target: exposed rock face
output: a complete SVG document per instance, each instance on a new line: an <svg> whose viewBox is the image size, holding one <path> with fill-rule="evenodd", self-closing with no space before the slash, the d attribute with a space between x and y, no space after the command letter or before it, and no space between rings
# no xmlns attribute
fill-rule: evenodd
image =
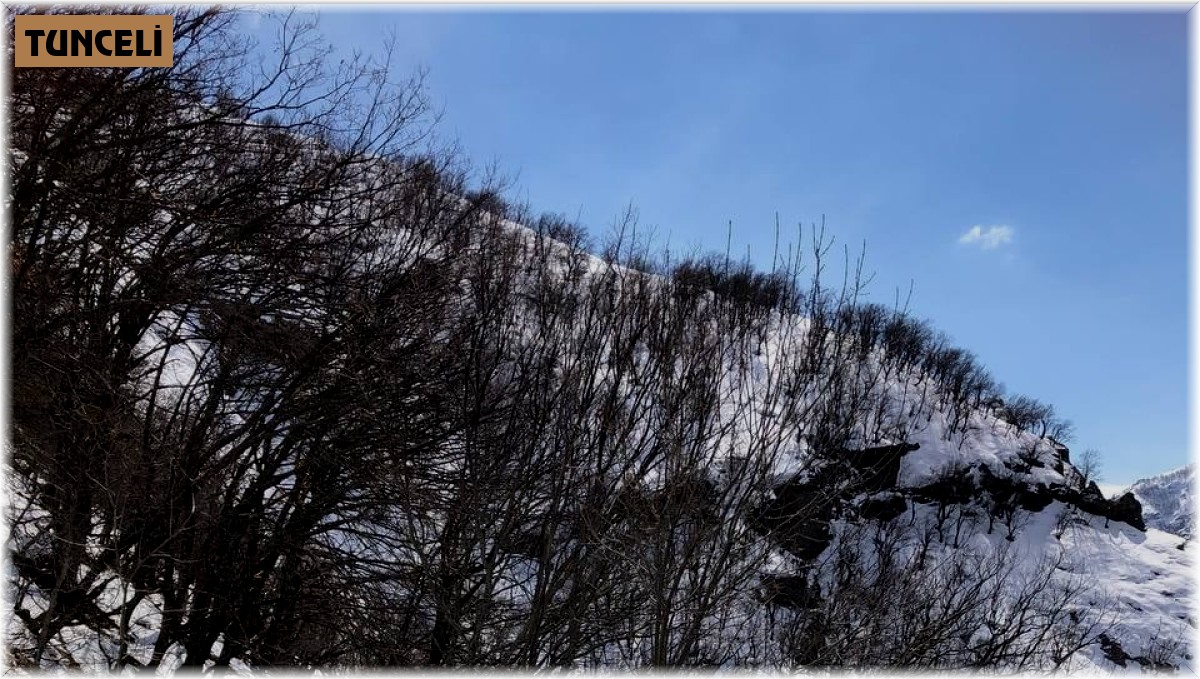
<svg viewBox="0 0 1200 679"><path fill-rule="evenodd" d="M1132 655L1127 652L1118 641L1107 634L1100 634L1099 639L1099 644L1102 652L1109 661L1122 668L1127 667L1130 661L1136 662L1144 668L1152 670L1178 670L1177 667L1158 658L1149 657L1145 655Z"/></svg>
<svg viewBox="0 0 1200 679"><path fill-rule="evenodd" d="M765 603L791 608L797 610L810 608L819 601L820 593L818 589L810 583L807 577L799 575L766 575L761 578L762 598Z"/></svg>
<svg viewBox="0 0 1200 679"><path fill-rule="evenodd" d="M858 474L856 489L862 492L877 492L895 489L903 456L919 449L919 444L902 443L894 445L856 450L841 450L837 455L852 467Z"/></svg>
<svg viewBox="0 0 1200 679"><path fill-rule="evenodd" d="M818 474L816 478L807 481L789 480L774 489L774 499L759 508L751 522L758 530L774 539L782 548L805 561L814 559L821 554L830 542L832 535L829 524L834 515L837 499L823 482L826 474Z"/></svg>
<svg viewBox="0 0 1200 679"><path fill-rule="evenodd" d="M774 489L775 498L758 509L752 521L763 533L768 534L782 547L802 560L813 560L824 551L833 536L828 523L856 496L866 493L878 493L895 490L903 456L919 448L919 444L901 444L857 450L838 450L825 457L826 463L807 478L788 480ZM873 505L867 511L876 512L879 519L895 517L907 507L903 497L894 497Z"/></svg>
<svg viewBox="0 0 1200 679"><path fill-rule="evenodd" d="M897 492L889 492L870 497L863 501L859 507L859 516L865 519L873 519L881 521L888 521L901 515L907 510L908 504L903 495Z"/></svg>
<svg viewBox="0 0 1200 679"><path fill-rule="evenodd" d="M1136 498L1133 493L1126 492L1112 504L1110 511L1109 518L1118 521L1124 522L1145 532L1146 528L1142 514L1142 505Z"/></svg>
<svg viewBox="0 0 1200 679"><path fill-rule="evenodd" d="M1115 665L1122 667L1126 667L1128 662L1131 658L1117 641L1113 639L1106 634L1101 634L1099 638L1102 651L1107 659Z"/></svg>
<svg viewBox="0 0 1200 679"><path fill-rule="evenodd" d="M1094 482L1091 482L1083 492L1072 489L1064 489L1059 493L1060 499L1068 504L1072 504L1087 512L1115 521L1123 522L1139 530L1147 530L1142 516L1140 503L1129 492L1115 500L1105 498Z"/></svg>
<svg viewBox="0 0 1200 679"><path fill-rule="evenodd" d="M974 464L915 488L900 488L898 479L904 455L919 449L919 444L901 444L857 450L839 450L825 457L826 463L808 477L789 479L774 489L774 498L759 508L752 519L755 526L789 552L804 561L818 557L831 542L830 520L848 511L863 519L885 521L898 517L908 509L909 503L952 505L982 504L998 515L1018 509L1038 513L1056 500L1109 520L1122 522L1142 531L1146 530L1141 504L1131 492L1114 499L1105 498L1094 482L1081 489L1057 483L1029 482L1016 476L995 472L982 462ZM1056 466L1069 464L1069 452L1059 443L1054 449ZM1028 458L1013 472L1026 473L1032 468L1045 466L1039 459Z"/></svg>
<svg viewBox="0 0 1200 679"><path fill-rule="evenodd" d="M1142 517L1140 503L1129 493L1115 500L1106 499L1095 484L1091 482L1083 491L1058 484L1047 485L1043 483L1027 484L1005 476L995 475L987 466L976 465L966 468L962 474L941 479L912 490L913 497L919 501L947 504L966 504L986 493L995 505L1007 507L1017 507L1030 512L1040 511L1056 500L1110 520L1123 522L1139 530L1147 529Z"/></svg>
<svg viewBox="0 0 1200 679"><path fill-rule="evenodd" d="M1069 449L1066 445L1051 438L1049 440L1053 450L1057 459L1057 470L1061 473L1062 463L1070 463L1070 453Z"/></svg>

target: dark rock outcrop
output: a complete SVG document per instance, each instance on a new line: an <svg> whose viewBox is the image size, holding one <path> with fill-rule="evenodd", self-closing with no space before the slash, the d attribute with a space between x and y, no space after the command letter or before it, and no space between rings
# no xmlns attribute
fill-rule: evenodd
<svg viewBox="0 0 1200 679"><path fill-rule="evenodd" d="M1062 485L1031 484L1014 477L995 474L987 466L978 464L965 468L954 474L944 476L910 491L915 502L946 504L968 504L981 497L987 496L996 507L1018 508L1031 512L1041 511L1056 500L1109 520L1123 522L1139 530L1146 530L1140 503L1129 492L1115 500L1105 498L1095 483L1090 483L1083 490Z"/></svg>
<svg viewBox="0 0 1200 679"><path fill-rule="evenodd" d="M854 450L840 450L836 456L851 466L858 474L856 488L863 492L874 493L895 488L900 470L903 456L908 453L919 449L919 444L900 443L894 445Z"/></svg>
<svg viewBox="0 0 1200 679"><path fill-rule="evenodd" d="M919 448L918 444L901 444L856 450L839 450L823 456L825 463L804 479L793 478L774 488L774 499L759 507L750 522L763 533L769 535L783 548L802 560L812 560L824 551L831 539L830 521L853 498L864 493L877 493L896 490L902 456ZM893 498L873 509L895 516L904 511L906 504L901 496L899 506Z"/></svg>
<svg viewBox="0 0 1200 679"><path fill-rule="evenodd" d="M882 521L888 521L901 515L907 510L908 505L903 495L897 491L869 497L859 505L859 517L866 519L872 519Z"/></svg>
<svg viewBox="0 0 1200 679"><path fill-rule="evenodd" d="M1121 644L1106 633L1102 633L1098 638L1099 645L1102 652L1109 661L1120 667L1127 667L1130 660L1134 661L1146 669L1155 670L1177 671L1179 668L1156 657L1154 653L1138 655L1133 655L1124 650Z"/></svg>
<svg viewBox="0 0 1200 679"><path fill-rule="evenodd" d="M820 602L819 590L808 582L808 577L801 575L772 575L761 576L761 583L760 596L765 603L799 610L810 608Z"/></svg>
<svg viewBox="0 0 1200 679"><path fill-rule="evenodd" d="M909 502L944 505L980 505L1000 517L1019 509L1029 512L1040 512L1056 500L1094 515L1125 523L1139 530L1145 530L1140 503L1129 492L1115 500L1106 499L1094 482L1082 489L1059 484L1034 483L1018 474L997 473L983 463L967 465L916 488L899 489L898 479L904 455L918 449L919 444L902 444L856 450L840 450L821 456L823 463L802 478L793 478L775 487L773 498L757 508L751 517L751 524L760 532L771 537L778 545L803 561L809 561L822 554L832 539L831 522L835 517L850 514L866 520L888 521L901 515L909 508ZM1055 444L1055 458L1065 466L1070 455L1064 445ZM1022 460L1029 468L1046 466L1041 460Z"/></svg>
<svg viewBox="0 0 1200 679"><path fill-rule="evenodd" d="M832 536L829 524L834 515L838 497L827 483L833 482L828 473L818 473L812 479L804 481L793 479L785 482L774 489L775 498L762 506L752 515L751 523L762 532L770 536L783 548L797 557L806 561L816 558L828 545Z"/></svg>
<svg viewBox="0 0 1200 679"><path fill-rule="evenodd" d="M1106 634L1099 635L1099 643L1101 650L1106 658L1115 665L1122 667L1127 667L1127 661L1132 658L1122 647L1118 642Z"/></svg>
<svg viewBox="0 0 1200 679"><path fill-rule="evenodd" d="M914 501L926 504L967 504L980 495L980 486L974 481L969 468L960 473L943 476L911 491Z"/></svg>
<svg viewBox="0 0 1200 679"><path fill-rule="evenodd" d="M1111 504L1109 516L1112 520L1123 522L1144 532L1146 528L1142 514L1142 505L1131 492L1127 492Z"/></svg>
<svg viewBox="0 0 1200 679"><path fill-rule="evenodd" d="M1046 484L1040 482L1031 487L1027 486L1024 491L1017 494L1017 500L1020 507L1024 510L1030 512L1038 512L1044 509L1052 503L1055 498L1053 494Z"/></svg>

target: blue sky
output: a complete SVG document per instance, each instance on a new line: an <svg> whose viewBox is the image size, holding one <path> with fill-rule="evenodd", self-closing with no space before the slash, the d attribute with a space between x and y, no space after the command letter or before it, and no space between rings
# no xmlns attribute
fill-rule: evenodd
<svg viewBox="0 0 1200 679"><path fill-rule="evenodd" d="M824 220L839 242L866 243L873 299L886 302L914 282L912 309L974 352L1008 388L1049 402L1078 426L1073 450L1100 449L1105 480L1119 485L1187 462L1187 31L1184 13L783 12L497 12L392 10L381 8L320 11L319 28L333 43L377 54L389 33L399 39L392 64L401 74L424 65L431 97L445 111L439 130L479 166L494 162L516 180L510 197L528 201L535 210L576 216L598 236L631 203L646 226L676 250L724 250L728 224L732 221L734 249L770 266L776 212L785 226Z"/></svg>

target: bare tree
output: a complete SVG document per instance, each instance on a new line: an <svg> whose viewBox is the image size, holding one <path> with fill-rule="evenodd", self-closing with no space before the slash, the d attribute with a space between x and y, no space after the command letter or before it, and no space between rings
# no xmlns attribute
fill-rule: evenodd
<svg viewBox="0 0 1200 679"><path fill-rule="evenodd" d="M979 408L999 402L1001 390L972 355L900 309L866 304L865 254L843 249L841 283L827 282L835 250L822 225L763 272L727 253L682 260L651 256L650 242L628 213L594 257L578 226L506 203L495 174L472 175L451 149L437 146L420 76L396 81L381 66L354 60L334 65L314 32L291 15L279 18L278 62L259 66L228 11L176 11L176 67L150 70L24 69L11 71L12 466L13 658L26 665L130 667L279 666L706 666L815 664L925 666L1061 664L1092 632L1069 614L1077 591L1040 571L1021 581L1007 555L987 558L945 549L981 521L981 505L942 504L929 525L839 532L833 522L854 517L855 499L881 485L911 433L942 411L961 446ZM1049 407L1020 396L998 410L1019 428L1059 438L1067 431ZM790 563L805 609L776 617L762 595L778 562ZM1020 528L1013 498L993 497L1010 535ZM834 549L832 561L810 564L799 539Z"/></svg>
<svg viewBox="0 0 1200 679"><path fill-rule="evenodd" d="M1008 547L986 554L964 549L942 549L922 564L907 548L910 538L900 524L893 523L847 532L822 568L829 575L820 579L822 591L813 607L792 612L783 628L783 643L791 662L802 665L907 668L947 668L992 667L1013 671L1059 667L1082 649L1096 642L1109 623L1100 609L1080 609L1089 585L1080 579L1063 576L1060 555L1032 566Z"/></svg>

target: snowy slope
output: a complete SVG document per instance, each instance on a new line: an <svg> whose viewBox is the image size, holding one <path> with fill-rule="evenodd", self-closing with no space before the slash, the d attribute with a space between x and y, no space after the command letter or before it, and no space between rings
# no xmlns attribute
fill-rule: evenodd
<svg viewBox="0 0 1200 679"><path fill-rule="evenodd" d="M885 372L880 354L868 353L849 387L862 380L866 395L881 406L873 421L856 422L851 453L893 447L901 451L897 467L866 459L871 492L848 492L844 505L825 519L830 536L819 560L830 555L851 529L875 522L905 524L937 532L937 550L990 554L1010 550L1017 555L1017 569L1032 578L1038 564L1056 563L1055 579L1085 587L1086 596L1072 602L1073 613L1104 629L1103 643L1093 643L1066 662L1071 668L1138 668L1163 663L1193 672L1192 651L1185 643L1193 633L1191 555L1178 535L1190 534L1190 469L1137 483L1132 490L1143 506L1108 500L1079 486L1081 477L1054 444L1006 423L989 407L967 413L965 428L956 432L935 385L909 372ZM730 371L728 393L743 395L744 401L726 403L718 431L704 446L715 478L744 449L773 449L758 442L765 440L780 442L769 462L779 484L800 483L823 470L799 433L807 423L780 415L780 376L795 370L795 351L811 332L809 319L781 314L769 319L753 353L730 358L748 363L748 370ZM511 221L504 225L530 250L530 266L537 268L536 249L547 246L546 265L559 277L576 268L593 277L610 276L616 290L640 280L657 286L656 278L575 252ZM135 646L145 656L153 646L164 603L151 595L137 603ZM98 645L90 655L98 668L114 653L83 626L63 631L66 642ZM188 382L196 366L182 345L168 346L179 384ZM127 584L116 576L105 584L105 609L115 609L130 599ZM806 557L777 554L778 544L760 544L785 576ZM887 518L866 518L870 503L902 502L903 510ZM813 379L796 392L801 407L821 398L821 381ZM539 341L518 315L510 330L524 341ZM14 543L28 551L37 545L38 534L15 534ZM662 480L652 468L634 481L650 488ZM597 330L575 323L569 332L586 335ZM1012 597L1020 596L1022 578L1014 575ZM147 350L164 343L161 337L147 337ZM1144 531L1137 527L1143 515L1152 527ZM639 349L637 360L647 360L649 349ZM518 567L504 576L519 582Z"/></svg>
<svg viewBox="0 0 1200 679"><path fill-rule="evenodd" d="M1152 526L1143 531L1122 521L1112 520L1056 499L1037 511L1020 512L1011 533L980 507L999 484L1009 484L1031 502L1061 490L1075 471L1068 463L1056 468L1055 448L1029 434L1014 431L981 412L976 414L975 432L959 446L943 438L940 414L913 437L922 447L903 456L894 491L908 501L909 511L896 520L918 526L934 526L939 508L952 507L946 533L959 515L968 517L958 549L988 554L1015 549L1022 571L1031 579L1037 566L1051 560L1058 563L1055 577L1066 586L1079 586L1084 595L1076 604L1079 614L1104 630L1100 640L1079 653L1064 667L1077 670L1153 669L1156 665L1174 667L1189 673L1196 671L1191 643L1194 636L1192 553L1176 531L1167 532ZM1190 472L1185 469L1135 485L1134 492L1145 492L1147 521L1167 514L1170 526L1190 524ZM969 499L939 495L947 479L966 480ZM1032 465L1021 465L1021 450L1037 449ZM1080 501L1087 507L1092 500L1083 494Z"/></svg>

